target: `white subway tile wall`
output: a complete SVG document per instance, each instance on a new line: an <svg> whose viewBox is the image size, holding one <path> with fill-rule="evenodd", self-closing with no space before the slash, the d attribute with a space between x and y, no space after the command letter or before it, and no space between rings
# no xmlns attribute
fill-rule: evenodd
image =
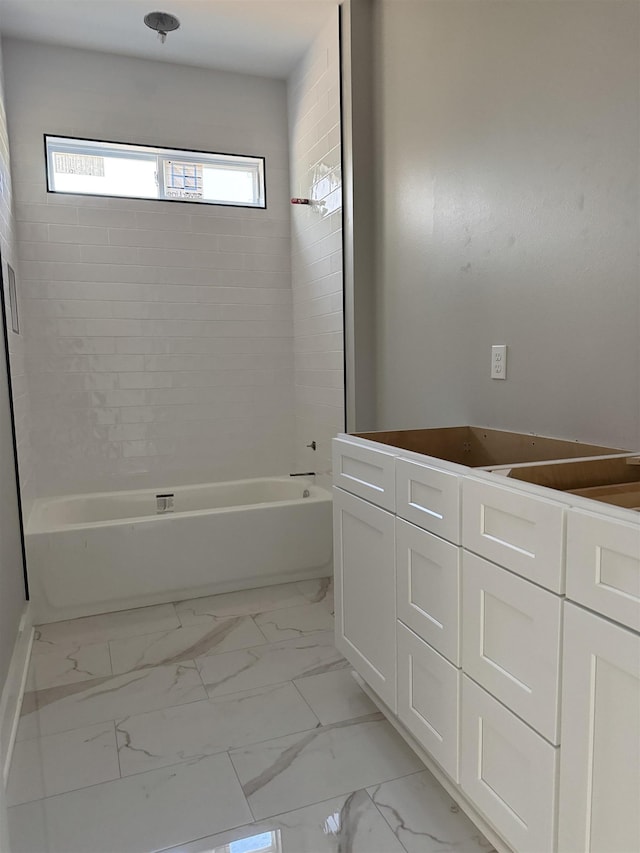
<svg viewBox="0 0 640 853"><path fill-rule="evenodd" d="M291 191L293 197L311 199L311 205L293 205L291 218L293 314L294 332L296 461L299 470L319 472L318 483L329 486L331 482L331 439L344 428L344 414L342 234L342 200L339 49L337 9L327 24L289 80L289 99ZM316 440L316 452L305 446Z"/></svg>
<svg viewBox="0 0 640 853"><path fill-rule="evenodd" d="M20 333L16 334L11 329L11 317L8 318L9 329L8 334L9 354L13 388L13 399L17 441L20 463L20 481L24 516L27 521L35 494L34 457L32 452L28 384L26 372L24 319L25 307L23 297L25 289L17 256L16 226L13 208L13 191L10 165L9 142L3 95L4 85L0 78L0 251L2 256L5 299L8 311L9 305L7 265L11 265L16 275L16 294ZM0 71L1 75L2 57L0 53Z"/></svg>
<svg viewBox="0 0 640 853"><path fill-rule="evenodd" d="M252 477L292 471L294 463L294 371L286 83L280 81L10 40L5 42L5 65L25 322L33 446L39 496ZM43 133L266 156L267 210L46 194L43 146ZM301 314L295 324L307 324L310 344L316 324L336 325L331 313L318 318ZM332 408L318 398L304 405L323 416ZM338 214L320 223L334 241ZM313 238L318 263L328 260ZM323 119L323 109L308 130Z"/></svg>

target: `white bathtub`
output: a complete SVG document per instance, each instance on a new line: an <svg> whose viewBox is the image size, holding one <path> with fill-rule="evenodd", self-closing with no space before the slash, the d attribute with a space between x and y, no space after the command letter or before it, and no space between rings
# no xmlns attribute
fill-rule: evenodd
<svg viewBox="0 0 640 853"><path fill-rule="evenodd" d="M36 622L47 622L271 584L326 576L332 572L331 494L302 478L279 477L163 489L89 494L36 500L26 531L28 573ZM173 495L173 511L158 515L158 495Z"/></svg>

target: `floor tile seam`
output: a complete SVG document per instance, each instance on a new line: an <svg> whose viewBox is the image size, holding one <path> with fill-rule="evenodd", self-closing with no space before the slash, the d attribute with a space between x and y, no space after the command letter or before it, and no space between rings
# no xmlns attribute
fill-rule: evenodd
<svg viewBox="0 0 640 853"><path fill-rule="evenodd" d="M363 791L372 799L368 794L367 788L388 783L414 775L418 772L424 771L415 771L409 774L403 774L399 776L390 778L386 778L378 782L352 790L342 790L333 793L324 799L317 802L321 803L340 796L348 796L358 791ZM281 812L267 815L254 819L258 822L275 818L280 814L284 815L290 812L309 807L317 803L303 803L294 807ZM392 828L393 835L396 835ZM385 822L389 825L385 818ZM380 813L379 809L376 810ZM407 849L402 845L405 850Z"/></svg>
<svg viewBox="0 0 640 853"><path fill-rule="evenodd" d="M40 739L56 735L64 734L91 726L113 722L117 724L131 717L153 712L166 710L190 704L200 701L207 701L209 697L205 696L198 699L190 699L186 701L170 705L165 705L155 708L151 708L146 711L139 712L118 717L104 718L87 722L80 726L76 726L70 729L63 729L44 733L32 738L24 738L18 742L23 742L30 740ZM39 713L38 711L33 713Z"/></svg>
<svg viewBox="0 0 640 853"><path fill-rule="evenodd" d="M67 791L43 797L38 797L13 806L9 806L8 809L15 808L28 803L40 802L45 803L58 798L82 791L113 783L122 782L151 773L156 773L173 768L195 763L209 758L218 757L227 753L230 762L234 769L234 773L237 779L237 774L227 750L222 750L211 755L207 755L184 760L171 764L161 766L132 774L98 782L76 788L71 789ZM249 811L253 817L253 812L249 805ZM244 790L242 794L245 800ZM242 790L242 786L238 779L241 788Z"/></svg>
<svg viewBox="0 0 640 853"><path fill-rule="evenodd" d="M114 641L132 639L154 633L159 633L165 631L170 631L182 627L180 620L175 610L175 606L172 602L171 605L174 609L173 617L165 617L165 619L175 619L176 624L170 627L160 628L153 630L149 630L148 626L144 626L143 633L128 633L124 636L120 637L116 636L104 636L98 639L94 638L89 638L83 641L83 634L78 640L71 635L59 641L52 641L40 640L35 642L41 642L55 646L62 647L66 644L71 643L77 643L79 648L95 645L107 644ZM111 613L126 613L126 610L118 610ZM53 648L50 653L57 651L59 649ZM46 656L46 652L41 655ZM83 618L92 618L90 617L80 617ZM47 623L50 624L59 624L57 623ZM99 616L104 614L95 614Z"/></svg>
<svg viewBox="0 0 640 853"><path fill-rule="evenodd" d="M242 796L252 817L254 823L256 820L256 818L252 808L246 795L236 767L231 757L230 750L227 750L225 754L233 770L234 775L237 780Z"/></svg>
<svg viewBox="0 0 640 853"><path fill-rule="evenodd" d="M307 635L300 637L292 637L275 641L268 640L264 643L257 645L253 645L233 650L222 651L206 655L200 655L193 659L198 667L198 662L226 654L234 654L244 652L272 650L275 649L287 648L291 647L282 644L292 644L296 642L304 641L308 638L312 638L320 634L329 634L334 638L334 632L329 629L319 629L319 630ZM333 646L336 652L335 646Z"/></svg>
<svg viewBox="0 0 640 853"><path fill-rule="evenodd" d="M295 679L292 679L291 682L296 692L307 706L317 720L320 728L323 724L318 715L304 695L301 692L298 688Z"/></svg>
<svg viewBox="0 0 640 853"><path fill-rule="evenodd" d="M201 614L193 614L193 616L209 616L216 619L231 618L237 618L245 616L255 617L265 613L269 613L291 608L305 606L314 603L310 601L302 596L303 600L298 603L294 604L279 605L275 607L268 607L267 609L251 610L241 613L218 614L208 611ZM177 616L180 621L180 611L176 610ZM174 604L179 604L179 601Z"/></svg>
<svg viewBox="0 0 640 853"><path fill-rule="evenodd" d="M258 630L259 634L263 636L266 644L270 644L274 641L269 640L269 639L256 621L255 617L253 614L249 617L252 623L256 628ZM258 615L260 614L255 614Z"/></svg>
<svg viewBox="0 0 640 853"><path fill-rule="evenodd" d="M337 797L331 796L308 805L282 812L264 818L254 819L253 823L241 824L236 827L232 827L228 830L224 830L203 836L181 843L181 847L189 844L193 844L233 830L234 829L250 828L258 826L266 821L270 821L285 817L303 809L310 808L328 803ZM176 849L175 844L173 846L156 850L154 853L170 853ZM366 789L362 788L350 792L344 796L349 797L361 792L367 794ZM303 851L296 851L296 853L303 853Z"/></svg>
<svg viewBox="0 0 640 853"><path fill-rule="evenodd" d="M394 779L392 780L386 780L367 787L364 789L373 806L384 821L389 827L393 835L406 853L411 853L402 841L397 831L395 830L386 816L381 810L369 792L369 788L377 787L397 780ZM398 777L396 779L402 779L421 774L425 772L428 769L426 767L418 771Z"/></svg>

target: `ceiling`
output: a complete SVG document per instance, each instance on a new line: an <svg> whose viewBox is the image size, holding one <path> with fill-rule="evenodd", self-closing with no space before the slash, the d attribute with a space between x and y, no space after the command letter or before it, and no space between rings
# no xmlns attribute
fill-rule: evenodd
<svg viewBox="0 0 640 853"><path fill-rule="evenodd" d="M288 77L340 0L0 0L0 28L3 34L31 40L183 64L282 78ZM180 29L168 35L166 43L162 45L156 35L142 23L144 15L156 10L172 13L182 22Z"/></svg>

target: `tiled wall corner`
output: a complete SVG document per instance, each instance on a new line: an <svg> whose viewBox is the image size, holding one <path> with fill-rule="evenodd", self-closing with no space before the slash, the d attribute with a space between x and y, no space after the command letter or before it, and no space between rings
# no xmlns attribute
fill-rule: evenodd
<svg viewBox="0 0 640 853"><path fill-rule="evenodd" d="M311 205L292 205L291 223L295 382L296 462L299 470L316 470L320 485L331 486L331 439L344 428L344 372L342 246L342 194L338 14L336 10L289 81L288 91L291 164L291 196L311 199ZM313 440L317 441L317 452L305 447Z"/></svg>
<svg viewBox="0 0 640 853"><path fill-rule="evenodd" d="M9 40L5 42L7 92L27 342L33 442L40 496L245 478L291 472L294 425L292 311L286 85L281 81ZM57 195L45 192L43 133L266 156L267 211L203 205Z"/></svg>

